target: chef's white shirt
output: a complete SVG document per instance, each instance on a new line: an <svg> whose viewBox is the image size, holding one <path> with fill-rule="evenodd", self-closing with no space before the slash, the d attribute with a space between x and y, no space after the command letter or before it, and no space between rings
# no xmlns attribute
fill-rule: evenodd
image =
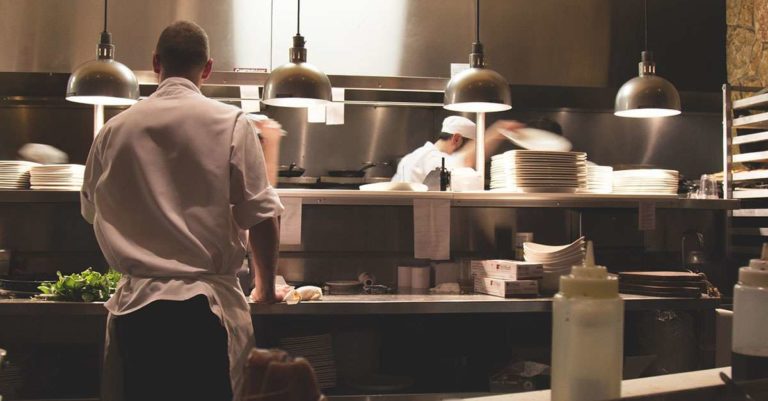
<svg viewBox="0 0 768 401"><path fill-rule="evenodd" d="M93 223L97 239L109 265L124 275L114 295L105 305L111 317L132 312L156 300L185 300L201 294L208 298L211 309L221 320L229 339L230 374L235 401L239 398L245 359L254 341L249 306L236 277L246 251L244 230L282 213L283 207L275 191L268 183L262 149L254 131L241 110L205 97L190 80L175 77L162 80L155 93L109 120L95 139L89 154L81 196L82 215ZM113 349L114 337L107 337L108 353Z"/></svg>
<svg viewBox="0 0 768 401"><path fill-rule="evenodd" d="M430 172L442 166L442 159L445 158L445 167L450 170L456 167L464 167L453 156L438 150L434 143L430 142L426 142L423 146L403 157L397 167L396 173L392 178L391 182L408 182L421 184Z"/></svg>

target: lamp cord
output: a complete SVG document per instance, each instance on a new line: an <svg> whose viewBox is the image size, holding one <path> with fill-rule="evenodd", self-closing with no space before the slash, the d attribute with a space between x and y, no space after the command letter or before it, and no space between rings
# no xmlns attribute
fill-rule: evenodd
<svg viewBox="0 0 768 401"><path fill-rule="evenodd" d="M475 43L480 43L480 0L476 0L476 39Z"/></svg>
<svg viewBox="0 0 768 401"><path fill-rule="evenodd" d="M107 14L108 6L108 0L104 0L104 32L107 32L107 18L108 12Z"/></svg>
<svg viewBox="0 0 768 401"><path fill-rule="evenodd" d="M645 34L644 35L645 51L648 51L648 17L647 4L647 0L644 0L644 30Z"/></svg>
<svg viewBox="0 0 768 401"><path fill-rule="evenodd" d="M296 36L300 36L300 14L301 4L301 0L297 0L297 31Z"/></svg>

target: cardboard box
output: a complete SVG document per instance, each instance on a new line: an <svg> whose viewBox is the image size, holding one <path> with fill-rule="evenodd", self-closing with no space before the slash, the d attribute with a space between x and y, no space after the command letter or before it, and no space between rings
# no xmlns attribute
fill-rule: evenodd
<svg viewBox="0 0 768 401"><path fill-rule="evenodd" d="M507 260L474 260L470 263L472 275L483 277L490 277L507 280L523 280L538 279L543 277L543 265L539 263L534 263L521 261Z"/></svg>
<svg viewBox="0 0 768 401"><path fill-rule="evenodd" d="M533 297L538 295L538 280L506 280L488 277L484 277L476 276L474 280L474 288L475 292L506 298L511 297Z"/></svg>

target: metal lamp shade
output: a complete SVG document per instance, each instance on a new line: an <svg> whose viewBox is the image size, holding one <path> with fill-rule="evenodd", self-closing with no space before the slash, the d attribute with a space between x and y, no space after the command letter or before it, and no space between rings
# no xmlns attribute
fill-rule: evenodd
<svg viewBox="0 0 768 401"><path fill-rule="evenodd" d="M270 74L264 86L263 101L266 105L285 107L304 108L329 103L332 99L331 84L329 78L320 70L307 62L289 62L273 70Z"/></svg>
<svg viewBox="0 0 768 401"><path fill-rule="evenodd" d="M444 99L444 109L460 112L497 112L511 109L511 95L508 83L501 75L490 69L479 67L473 67L456 74L449 82L446 88Z"/></svg>
<svg viewBox="0 0 768 401"><path fill-rule="evenodd" d="M67 87L66 100L79 103L106 105L130 105L136 103L139 97L139 86L136 76L127 66L110 58L101 58L83 63L70 76Z"/></svg>
<svg viewBox="0 0 768 401"><path fill-rule="evenodd" d="M666 117L681 114L681 104L679 94L674 85L665 79L656 75L645 75L631 79L622 86L618 92L615 101L615 115L620 117L641 118Z"/></svg>

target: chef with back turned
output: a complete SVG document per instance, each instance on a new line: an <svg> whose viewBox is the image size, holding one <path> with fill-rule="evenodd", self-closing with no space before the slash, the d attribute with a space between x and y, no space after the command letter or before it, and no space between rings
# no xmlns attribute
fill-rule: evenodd
<svg viewBox="0 0 768 401"><path fill-rule="evenodd" d="M105 305L109 312L103 400L122 399L127 401L178 400L221 401L239 399L245 361L254 339L249 306L236 277L249 244L256 275L252 297L256 302L275 303L274 277L278 253L279 230L278 217L284 208L266 176L263 152L253 128L241 110L207 98L200 93L200 86L212 71L206 32L193 22L179 21L166 27L159 37L153 58L154 71L159 74L159 85L153 94L108 121L94 141L88 159L81 197L82 213L93 224L98 242L109 264L124 275L114 295ZM263 130L275 129L265 122L258 127Z"/></svg>
<svg viewBox="0 0 768 401"><path fill-rule="evenodd" d="M449 170L464 167L474 168L475 162L475 150L476 124L467 118L459 116L449 116L443 120L440 132L434 142L428 142L402 158L391 181L396 182L422 183L430 172L441 167L444 159L445 167ZM485 131L485 155L491 155L505 140L499 130L513 130L524 126L516 121L499 120Z"/></svg>

